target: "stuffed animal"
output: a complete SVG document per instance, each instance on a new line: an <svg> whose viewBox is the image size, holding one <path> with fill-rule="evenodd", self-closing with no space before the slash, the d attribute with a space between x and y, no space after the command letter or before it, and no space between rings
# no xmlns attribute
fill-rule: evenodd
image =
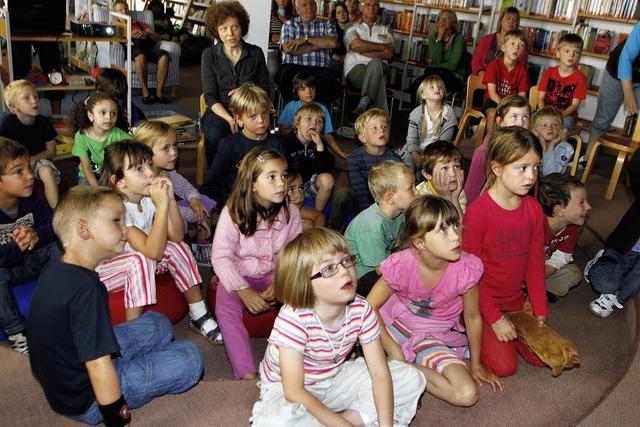
<svg viewBox="0 0 640 427"><path fill-rule="evenodd" d="M547 326L539 327L536 318L531 315L531 305L527 302L524 307L523 311L510 313L506 315L513 323L517 331L519 337L542 361L552 369L552 376L556 377L561 374L564 369L571 368L580 364L581 360L578 354L576 345L568 339L561 336L556 332Z"/></svg>

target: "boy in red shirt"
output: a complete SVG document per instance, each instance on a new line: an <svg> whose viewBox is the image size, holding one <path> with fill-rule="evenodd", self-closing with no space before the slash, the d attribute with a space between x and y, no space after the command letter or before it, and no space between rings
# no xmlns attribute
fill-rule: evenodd
<svg viewBox="0 0 640 427"><path fill-rule="evenodd" d="M483 109L487 118L487 133L491 133L495 122L496 108L499 102L506 96L517 94L526 97L529 89L529 84L527 70L519 61L520 56L526 52L526 36L522 30L517 29L507 32L502 49L504 55L497 58L489 64L483 78L483 83L488 87L485 93Z"/></svg>

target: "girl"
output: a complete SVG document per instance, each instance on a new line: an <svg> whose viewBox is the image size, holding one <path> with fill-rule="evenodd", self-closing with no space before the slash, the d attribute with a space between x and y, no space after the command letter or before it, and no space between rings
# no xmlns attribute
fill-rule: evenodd
<svg viewBox="0 0 640 427"><path fill-rule="evenodd" d="M272 282L272 274L276 255L285 244L301 233L302 225L298 208L287 203L287 165L284 159L277 151L261 148L254 148L241 160L233 191L220 215L213 240L211 263L222 285L217 287L215 312L225 339L225 346L236 379L255 379L257 370L252 354L248 333L242 322L242 312L245 308L254 315L268 310L275 304Z"/></svg>
<svg viewBox="0 0 640 427"><path fill-rule="evenodd" d="M489 383L494 390L504 388L499 379L485 368L480 359L482 330L477 283L482 275L483 263L475 256L460 251L461 235L460 217L456 208L449 200L433 196L422 196L415 200L406 211L403 244L404 249L389 256L380 266L382 276L374 286L367 298L374 309L378 310L386 328L382 327L382 342L391 359L416 363L428 380L428 392L456 406L471 406L478 400L478 393L474 381ZM470 356L470 372L462 359ZM464 311L464 327L460 314Z"/></svg>
<svg viewBox="0 0 640 427"><path fill-rule="evenodd" d="M197 224L197 240L195 248L195 258L198 264L210 267L211 246L208 242L211 236L211 223L212 213L216 206L216 202L208 197L200 194L198 190L186 179L175 170L178 155L177 140L177 135L174 129L166 123L154 120L141 122L134 132L134 139L143 143L150 147L153 151L152 166L155 177L168 177L172 182L175 194L181 199L177 204L184 221L186 230L188 222Z"/></svg>
<svg viewBox="0 0 640 427"><path fill-rule="evenodd" d="M528 129L531 115L529 103L527 99L518 95L514 95L503 98L496 108L496 128L513 126L517 126ZM485 185L487 179L486 156L491 134L487 134L484 139L482 144L475 149L464 189L469 204L479 197Z"/></svg>
<svg viewBox="0 0 640 427"><path fill-rule="evenodd" d="M458 122L456 115L452 108L444 102L446 91L443 80L438 75L431 75L421 82L418 88L417 92L420 103L410 114L408 131L405 145L398 153L407 164L415 169L420 165L421 154L426 146L438 140L451 141L454 136L454 131Z"/></svg>
<svg viewBox="0 0 640 427"><path fill-rule="evenodd" d="M128 321L139 317L146 305L155 304L155 273L169 271L188 302L190 317L189 325L211 341L220 342L222 338L217 324L213 319L203 300L199 284L201 280L195 261L187 245L182 242L184 234L183 221L173 195L174 189L170 179L155 177L151 165L153 153L149 147L137 141L120 141L107 148L101 178L101 184L119 190L125 197L126 216L125 220L128 230L126 253L103 262L96 270L109 291L125 289L125 313Z"/></svg>
<svg viewBox="0 0 640 427"><path fill-rule="evenodd" d="M313 227L325 227L325 218L323 213L314 208L304 206L304 199L305 191L303 179L299 172L294 170L288 170L288 183L287 190L289 202L300 209L300 212L303 231Z"/></svg>
<svg viewBox="0 0 640 427"><path fill-rule="evenodd" d="M116 141L131 139L130 135L116 126L118 111L118 106L116 101L108 95L96 92L84 101L75 104L69 118L71 128L76 132L72 154L79 158L80 163L78 175L78 184L84 185L98 186L98 173L103 163L105 149L110 144Z"/></svg>
<svg viewBox="0 0 640 427"><path fill-rule="evenodd" d="M356 295L355 257L350 256L345 238L334 231L323 228L314 228L306 231L286 246L278 256L274 281L276 299L284 303L275 322L260 370L260 399L253 407L253 426L280 425L354 425L407 426L415 415L417 403L424 390L426 382L424 376L416 369L407 364L396 361L387 362L380 340L380 331L375 313L365 299ZM357 340L361 345L365 357L347 360Z"/></svg>
<svg viewBox="0 0 640 427"><path fill-rule="evenodd" d="M515 126L498 129L491 138L487 154L488 175L486 191L468 207L464 219L465 234L462 249L479 257L484 265L484 273L479 283L481 313L483 318L481 355L483 364L500 377L514 374L517 369L517 351L529 363L535 366L545 366L523 343L518 341L514 326L503 313L522 310L525 301L524 284L540 327L545 324L547 315L544 250L546 219L538 202L527 194L537 181L542 150L537 137L528 130Z"/></svg>

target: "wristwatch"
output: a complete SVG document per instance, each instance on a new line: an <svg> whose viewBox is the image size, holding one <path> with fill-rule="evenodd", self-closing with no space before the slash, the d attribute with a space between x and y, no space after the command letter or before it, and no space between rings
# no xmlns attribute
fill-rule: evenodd
<svg viewBox="0 0 640 427"><path fill-rule="evenodd" d="M309 43L309 36L307 35L305 35L305 43Z"/></svg>

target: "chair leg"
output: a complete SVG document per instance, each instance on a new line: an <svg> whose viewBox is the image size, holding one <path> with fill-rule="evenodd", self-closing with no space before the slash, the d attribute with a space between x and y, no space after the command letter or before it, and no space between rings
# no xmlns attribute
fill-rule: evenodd
<svg viewBox="0 0 640 427"><path fill-rule="evenodd" d="M344 117L346 105L346 91L343 87L342 94L342 103L341 108L340 123L340 127L343 127L344 125Z"/></svg>
<svg viewBox="0 0 640 427"><path fill-rule="evenodd" d="M177 93L178 85L174 85L170 87L170 94L171 98L175 98L177 97Z"/></svg>
<svg viewBox="0 0 640 427"><path fill-rule="evenodd" d="M579 159L581 155L581 153L583 142L582 138L578 136L578 137L575 138L577 142L571 168L570 173L571 176L575 176L577 172L577 170L579 163Z"/></svg>
<svg viewBox="0 0 640 427"><path fill-rule="evenodd" d="M463 116L458 129L458 132L454 140L454 145L457 146L461 141L468 122L470 116L465 114Z"/></svg>
<svg viewBox="0 0 640 427"><path fill-rule="evenodd" d="M599 141L594 142L594 145L595 144L587 161L587 163L581 179L582 183L585 184L590 174L597 155L597 153L601 145Z"/></svg>
<svg viewBox="0 0 640 427"><path fill-rule="evenodd" d="M605 200L612 200L616 187L617 186L624 162L625 162L627 153L623 151L619 151L617 158L607 190L605 196Z"/></svg>

